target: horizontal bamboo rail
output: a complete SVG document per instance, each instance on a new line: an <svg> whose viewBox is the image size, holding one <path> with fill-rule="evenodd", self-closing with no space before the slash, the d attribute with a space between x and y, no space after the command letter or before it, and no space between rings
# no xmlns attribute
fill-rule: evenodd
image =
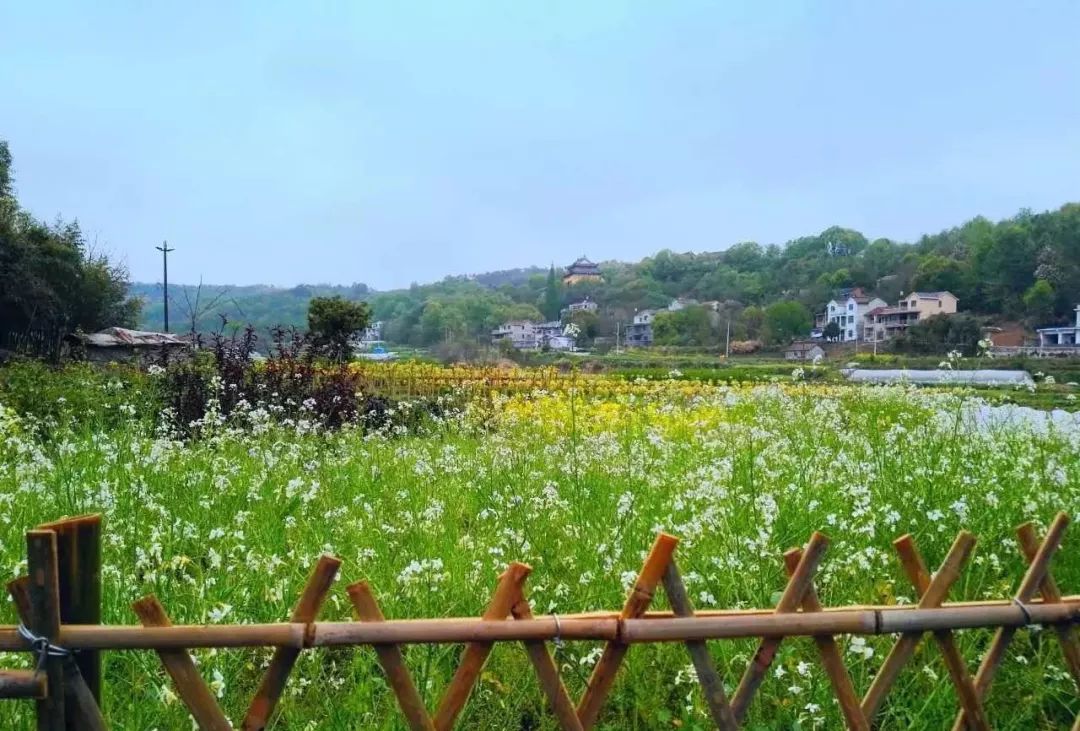
<svg viewBox="0 0 1080 731"><path fill-rule="evenodd" d="M31 577L14 580L8 587L23 621L38 635L32 647L25 628L0 625L0 651L36 652L48 672L0 671L0 698L37 698L39 729L107 729L97 698L67 650L95 653L106 650L152 650L157 652L180 698L201 730L232 731L232 727L188 651L195 648L275 647L276 651L238 729L260 731L269 725L299 653L314 648L369 646L374 649L409 726L413 731L449 731L455 727L495 642L522 643L560 730L587 731L597 725L624 658L634 644L684 642L694 665L710 717L721 731L738 730L784 639L812 636L847 729L869 731L901 671L928 635L938 644L961 710L954 729L991 729L984 705L995 672L1016 632L1027 625L1052 627L1070 672L1080 689L1080 643L1073 628L1080 620L1080 595L1063 596L1049 569L1069 520L1060 513L1040 541L1030 523L1017 529L1022 557L1030 564L1012 600L945 602L974 549L975 536L961 531L937 572L930 574L910 535L894 542L901 565L919 596L918 604L823 607L813 580L829 541L816 532L807 545L784 554L788 582L775 608L695 611L673 557L678 538L661 533L652 546L621 610L533 616L523 587L532 568L514 561L501 576L482 618L386 619L369 584L359 581L346 589L360 622L317 621L319 610L332 587L341 561L325 555L315 566L288 622L233 625L173 625L163 605L151 594L132 605L142 625L104 625L62 621L78 596L99 596L96 580L78 575L79 548L70 540L62 563L54 530L40 529L27 533ZM465 644L459 665L433 712L425 706L399 646L410 644ZM836 639L843 635L899 635L860 702ZM607 643L577 704L569 695L546 643L581 640ZM729 700L706 641L759 637L758 647ZM976 674L971 674L951 634L953 630L994 628L994 638ZM647 611L662 590L674 611ZM83 603L84 616L95 618L94 605ZM56 652L42 653L46 638ZM98 524L77 518L80 527Z"/></svg>
<svg viewBox="0 0 1080 731"><path fill-rule="evenodd" d="M691 617L592 618L546 615L510 622L469 617L409 620L387 620L376 623L338 622L289 623L237 625L183 625L161 626L115 625L62 625L58 644L73 650L147 650L264 647L310 648L320 647L392 644L455 644L475 642L575 640L616 641L628 644L756 637L784 637L846 634L870 635L995 627L1020 627L1032 624L1053 625L1080 621L1080 597L1070 597L1055 603L1034 603L966 602L925 609L890 606L783 615L753 611L715 615L697 614ZM13 626L0 627L0 651L29 651Z"/></svg>
<svg viewBox="0 0 1080 731"><path fill-rule="evenodd" d="M46 679L44 675L32 671L18 670L0 670L0 699L12 699L21 698L40 699L46 697Z"/></svg>

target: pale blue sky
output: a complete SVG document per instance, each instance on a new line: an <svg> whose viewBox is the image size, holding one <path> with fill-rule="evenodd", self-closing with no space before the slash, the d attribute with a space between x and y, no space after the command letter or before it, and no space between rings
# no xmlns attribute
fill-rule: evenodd
<svg viewBox="0 0 1080 731"><path fill-rule="evenodd" d="M660 249L717 250L741 240L778 242L840 223L873 236L911 239L981 214L1004 218L1023 206L1043 210L1080 197L1080 2L636 2L579 2L102 3L0 0L0 135L13 146L19 197L36 215L74 217L108 250L125 259L137 280L156 281L161 261L152 247L165 237L177 248L169 266L173 280L246 283L364 282L383 289L443 276L589 257L634 260Z"/></svg>

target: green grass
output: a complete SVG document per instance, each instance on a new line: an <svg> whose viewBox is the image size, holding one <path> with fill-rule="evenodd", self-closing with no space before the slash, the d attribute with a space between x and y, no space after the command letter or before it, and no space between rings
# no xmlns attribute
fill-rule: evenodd
<svg viewBox="0 0 1080 731"><path fill-rule="evenodd" d="M155 592L176 622L283 622L320 552L334 552L346 562L322 618L349 619L344 583L370 579L389 618L479 616L502 568L513 559L533 565L528 591L536 614L617 608L657 529L682 537L677 557L694 603L700 607L770 606L784 583L781 553L821 528L833 541L817 582L824 603L884 603L915 598L891 551L891 539L910 531L930 564L940 562L958 529L969 528L983 540L950 599L1008 597L1024 569L1011 537L1014 525L1031 518L1044 527L1056 511L1080 508L1080 464L1076 433L1036 433L1020 428L981 433L961 425L962 396L929 390L814 386L682 390L676 382L647 397L627 383L627 394L594 403L563 394L480 403L416 435L305 434L302 427L273 427L259 434L235 424L190 444L156 435L151 418L118 423L98 414L82 420L62 407L48 436L8 413L0 419L0 499L4 504L0 564L9 579L24 570L22 531L38 523L91 510L105 513L105 621L134 624L131 601ZM404 726L369 648L304 652L293 675L275 729L398 729ZM601 718L603 729L709 728L682 646L634 646ZM1050 633L1022 631L1004 663L987 705L995 729L1046 729L1066 727L1080 706ZM810 641L794 640L782 644L776 666L751 709L750 729L838 728L841 723ZM461 728L554 729L522 648L498 645L462 718ZM116 729L190 728L153 653L106 653L104 710ZM957 705L936 649L920 651L886 702L881 728L942 728L950 722ZM270 651L196 652L203 675L214 682L229 718L240 721ZM432 708L453 672L459 648L416 646L405 653L422 693ZM556 653L572 694L580 694L599 645L570 642ZM871 657L842 644L857 689L865 690L892 640L870 638ZM729 689L752 657L752 641L709 643ZM1080 542L1068 536L1053 569L1066 594L1080 588ZM31 704L0 703L0 728L32 728ZM973 668L991 633L971 630L960 634L960 646ZM7 655L0 667L27 661L24 656ZM9 605L0 621L15 621Z"/></svg>

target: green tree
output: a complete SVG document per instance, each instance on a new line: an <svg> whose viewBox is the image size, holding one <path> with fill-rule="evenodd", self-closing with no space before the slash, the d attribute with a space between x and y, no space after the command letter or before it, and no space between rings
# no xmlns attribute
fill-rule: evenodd
<svg viewBox="0 0 1080 731"><path fill-rule="evenodd" d="M332 360L342 362L349 360L352 353L351 338L368 325L370 317L367 303L347 300L340 296L311 298L308 308L308 329L317 350Z"/></svg>
<svg viewBox="0 0 1080 731"><path fill-rule="evenodd" d="M559 288L559 284L553 263L549 270L545 286L544 299L544 314L548 321L559 320L561 307L561 293Z"/></svg>
<svg viewBox="0 0 1080 731"><path fill-rule="evenodd" d="M906 332L893 340L893 346L897 351L918 354L943 354L955 350L959 351L965 356L974 356L978 350L978 343L981 338L982 330L978 320L968 313L948 315L944 314L932 316L911 325Z"/></svg>
<svg viewBox="0 0 1080 731"><path fill-rule="evenodd" d="M762 338L764 334L765 318L765 311L760 307L754 306L750 306L743 309L739 319L739 326L745 333L747 338L753 340L757 340Z"/></svg>
<svg viewBox="0 0 1080 731"><path fill-rule="evenodd" d="M128 296L127 270L87 246L77 222L65 223L59 221L51 226L38 221L19 207L12 188L11 155L7 144L0 140L0 333L38 331L56 335L75 330L94 331L110 326L135 326L140 302Z"/></svg>
<svg viewBox="0 0 1080 731"><path fill-rule="evenodd" d="M1023 300L1029 319L1034 323L1038 324L1047 322L1052 316L1056 295L1054 289L1050 283L1040 278L1024 293Z"/></svg>
<svg viewBox="0 0 1080 731"><path fill-rule="evenodd" d="M703 346L715 344L716 340L708 310L700 306L689 306L674 312L666 311L658 313L653 321L653 342L658 345L691 346Z"/></svg>
<svg viewBox="0 0 1080 731"><path fill-rule="evenodd" d="M796 337L803 336L807 334L811 328L813 321L810 313L805 306L798 302L789 300L774 303L765 310L765 334L768 341L775 344L785 343Z"/></svg>
<svg viewBox="0 0 1080 731"><path fill-rule="evenodd" d="M840 326L836 320L830 320L823 329L823 335L827 340L834 341L839 339L842 333Z"/></svg>

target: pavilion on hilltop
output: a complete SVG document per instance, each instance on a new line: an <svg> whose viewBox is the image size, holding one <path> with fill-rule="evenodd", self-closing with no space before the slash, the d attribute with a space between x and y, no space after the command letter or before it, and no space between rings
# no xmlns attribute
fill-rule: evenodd
<svg viewBox="0 0 1080 731"><path fill-rule="evenodd" d="M566 273L563 278L564 285L572 285L584 281L602 281L602 277L598 266L583 255L567 268Z"/></svg>

